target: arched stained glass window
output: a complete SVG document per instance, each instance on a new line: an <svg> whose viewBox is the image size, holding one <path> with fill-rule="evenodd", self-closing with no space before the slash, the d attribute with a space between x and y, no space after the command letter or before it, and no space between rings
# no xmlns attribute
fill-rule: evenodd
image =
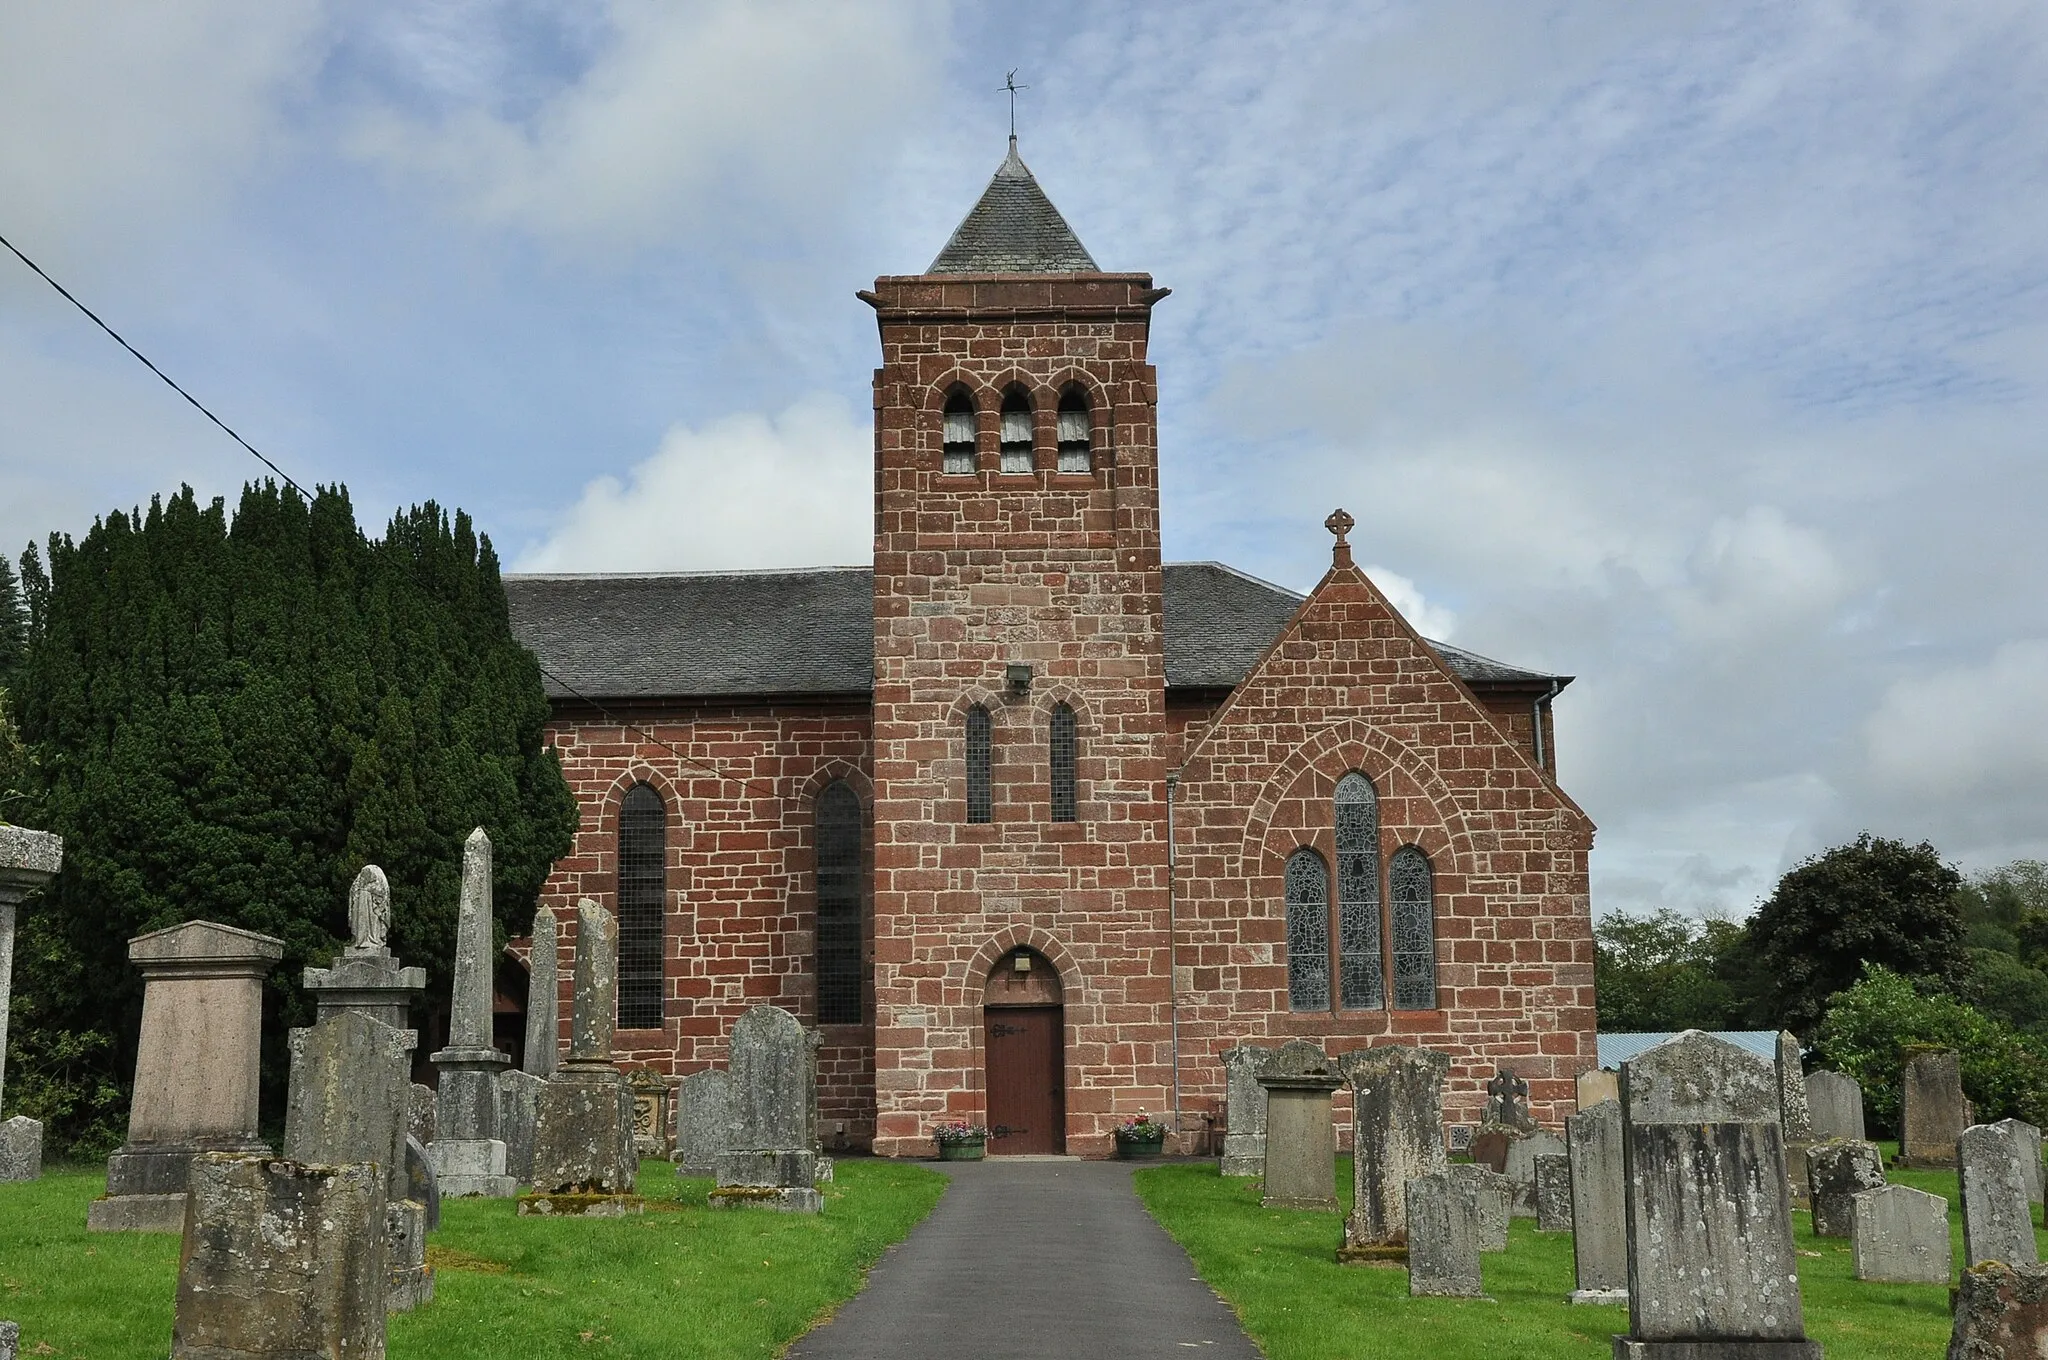
<svg viewBox="0 0 2048 1360"><path fill-rule="evenodd" d="M1058 471L1086 473L1092 470L1092 437L1089 406L1086 394L1078 388L1070 388L1062 395L1057 416Z"/></svg>
<svg viewBox="0 0 2048 1360"><path fill-rule="evenodd" d="M1004 396L1001 411L1000 449L1000 468L1003 473L1029 473L1033 471L1032 451L1034 438L1032 405L1028 394L1021 389L1013 389Z"/></svg>
<svg viewBox="0 0 2048 1360"><path fill-rule="evenodd" d="M1374 1009L1385 1006L1380 912L1377 798L1373 783L1364 775L1353 771L1338 782L1334 798L1341 1000L1344 1009Z"/></svg>
<svg viewBox="0 0 2048 1360"><path fill-rule="evenodd" d="M1329 888L1327 868L1319 853L1304 846L1291 854L1285 868L1289 995L1290 1008L1299 1011L1328 1010L1330 1000L1329 979Z"/></svg>
<svg viewBox="0 0 2048 1360"><path fill-rule="evenodd" d="M1394 1004L1396 1009L1423 1010L1437 1007L1434 943L1433 871L1426 853L1412 844L1397 849L1389 864L1389 876L1394 954Z"/></svg>
<svg viewBox="0 0 2048 1360"><path fill-rule="evenodd" d="M1072 708L1064 702L1055 705L1051 712L1049 734L1051 819L1056 822L1073 822L1078 819L1077 802L1077 772L1078 738L1076 717Z"/></svg>
<svg viewBox="0 0 2048 1360"><path fill-rule="evenodd" d="M986 709L976 705L967 712L965 726L966 748L966 809L968 823L988 823L992 821L992 752L990 715Z"/></svg>
<svg viewBox="0 0 2048 1360"><path fill-rule="evenodd" d="M617 1027L624 1029L659 1029L664 1021L664 956L666 881L666 810L660 793L643 782L627 791L620 809L617 854L617 916L618 926Z"/></svg>
<svg viewBox="0 0 2048 1360"><path fill-rule="evenodd" d="M970 474L975 471L976 419L972 399L965 390L955 390L946 403L943 419L943 448L942 471L947 474Z"/></svg>
<svg viewBox="0 0 2048 1360"><path fill-rule="evenodd" d="M823 790L816 805L816 966L819 1024L853 1024L862 1021L862 815L858 797L844 781L834 781Z"/></svg>

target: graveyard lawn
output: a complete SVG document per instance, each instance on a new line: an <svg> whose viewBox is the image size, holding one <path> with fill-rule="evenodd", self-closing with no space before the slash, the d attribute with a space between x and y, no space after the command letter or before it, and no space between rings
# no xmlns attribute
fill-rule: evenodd
<svg viewBox="0 0 2048 1360"><path fill-rule="evenodd" d="M1228 1301L1269 1360L1497 1360L1604 1360L1612 1354L1611 1336L1627 1331L1626 1307L1574 1306L1563 1301L1574 1285L1571 1236L1537 1233L1534 1219L1513 1219L1508 1251L1481 1257L1487 1301L1408 1297L1405 1269L1338 1265L1334 1255L1343 1238L1342 1214L1261 1209L1257 1177L1223 1178L1213 1162L1172 1164L1139 1171L1135 1188L1151 1213L1189 1253L1204 1279ZM1794 1212L1807 1334L1843 1360L1920 1360L1945 1353L1952 1326L1946 1286L1858 1283L1847 1239L1814 1238L1808 1213ZM1961 1236L1956 1177L1950 1172L1895 1171L1890 1179L1949 1199L1952 1250L1961 1269ZM1337 1180L1343 1211L1350 1208L1352 1179L1348 1156L1339 1158Z"/></svg>
<svg viewBox="0 0 2048 1360"><path fill-rule="evenodd" d="M501 1360L505 1356L770 1357L860 1289L867 1268L929 1213L946 1185L943 1177L912 1163L840 1160L820 1216L709 1210L703 1202L710 1180L677 1178L666 1161L643 1161L639 1186L650 1202L645 1217L607 1220L520 1219L511 1201L451 1200L429 1242L429 1260L437 1269L437 1298L421 1310L389 1319L391 1360ZM179 1241L169 1234L87 1234L85 1205L105 1187L101 1171L57 1168L38 1181L0 1186L0 1316L22 1323L21 1353L112 1360L159 1360L169 1348Z"/></svg>

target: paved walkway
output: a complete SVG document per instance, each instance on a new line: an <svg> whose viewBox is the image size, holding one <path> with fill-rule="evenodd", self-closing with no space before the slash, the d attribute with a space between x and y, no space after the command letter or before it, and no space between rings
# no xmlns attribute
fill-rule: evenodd
<svg viewBox="0 0 2048 1360"><path fill-rule="evenodd" d="M1113 1356L1120 1360L1199 1355L1220 1360L1258 1360L1259 1353L1222 1300L1198 1279L1186 1254L1146 1212L1132 1189L1130 1162L1001 1159L938 1165L954 1180L932 1215L876 1264L867 1287L829 1322L791 1347L790 1360L1031 1360L1042 1357Z"/></svg>

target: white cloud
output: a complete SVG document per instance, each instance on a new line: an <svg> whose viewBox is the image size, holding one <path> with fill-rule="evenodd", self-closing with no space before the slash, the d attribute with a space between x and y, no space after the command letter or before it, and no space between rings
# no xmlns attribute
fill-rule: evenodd
<svg viewBox="0 0 2048 1360"><path fill-rule="evenodd" d="M1738 515L1716 518L1689 562L1689 584L1672 593L1671 608L1674 621L1706 646L1752 645L1761 638L1779 638L1791 630L1823 628L1847 597L1854 581L1820 532L1791 522L1781 509L1754 505Z"/></svg>
<svg viewBox="0 0 2048 1360"><path fill-rule="evenodd" d="M1425 637L1438 641L1450 641L1457 626L1457 615L1452 609L1430 602L1411 578L1374 564L1363 569L1370 580L1413 627Z"/></svg>
<svg viewBox="0 0 2048 1360"><path fill-rule="evenodd" d="M2030 639L2001 644L1983 663L1946 667L1894 681L1862 728L1871 774L1896 796L1931 802L1964 800L1987 810L2002 807L2033 824L2036 836L2048 836L2048 763L2048 640Z"/></svg>
<svg viewBox="0 0 2048 1360"><path fill-rule="evenodd" d="M728 416L695 429L679 426L668 432L656 454L633 469L625 483L609 475L594 479L548 539L517 558L515 571L632 571L757 568L865 563L872 560L872 433L863 415L835 397L812 395L771 419L754 413Z"/></svg>

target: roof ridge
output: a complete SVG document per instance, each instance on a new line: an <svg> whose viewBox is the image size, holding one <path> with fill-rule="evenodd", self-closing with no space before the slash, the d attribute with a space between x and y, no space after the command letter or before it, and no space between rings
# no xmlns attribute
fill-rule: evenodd
<svg viewBox="0 0 2048 1360"><path fill-rule="evenodd" d="M862 572L872 574L872 565L828 565L804 567L623 572L501 572L501 579L524 581L660 580L701 579L721 577L761 577L781 575L813 575L831 572Z"/></svg>

